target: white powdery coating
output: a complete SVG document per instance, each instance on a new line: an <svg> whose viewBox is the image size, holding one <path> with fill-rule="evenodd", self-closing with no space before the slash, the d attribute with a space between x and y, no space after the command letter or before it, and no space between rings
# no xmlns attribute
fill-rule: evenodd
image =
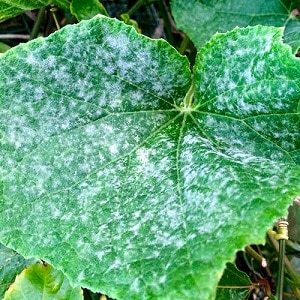
<svg viewBox="0 0 300 300"><path fill-rule="evenodd" d="M277 145L288 152L290 152L299 149L300 131L299 132L300 124L300 117L296 114L290 114L278 115L274 114L274 115L265 116L249 118L244 121L259 134L274 142Z"/></svg>
<svg viewBox="0 0 300 300"><path fill-rule="evenodd" d="M89 253L96 256L102 269L103 261L107 267L104 272L108 277L115 271L119 272L129 267L130 263L138 262L142 265L148 261L155 260L159 257L162 265L153 264L153 268L146 266L154 279L157 268L164 268L168 264L172 264L172 257L159 255L165 248L175 253L186 245L186 236L182 228L182 224L185 217L182 213L182 206L177 197L177 178L170 179L170 174L176 174L175 163L177 144L165 134L158 134L151 143L151 147L145 145L140 147L128 157L111 164L109 168L101 169L96 173L89 176L70 192L70 201L77 201L76 208L72 210L72 216L68 215L61 218L64 222L70 222L75 219L79 220L73 226L74 232L82 226L89 228L89 242L85 242L85 236L77 237L76 242L77 252L86 257ZM155 289L166 281L166 275L157 275L158 282L156 287L156 279L151 281ZM135 289L134 279L137 278L137 270L131 269L131 274L127 279L132 284L131 289ZM91 223L96 210L99 216L97 224ZM161 147L169 154L166 156L161 153ZM94 254L94 248L90 248L90 242L98 251ZM57 211L51 209L49 213L54 213L57 217ZM81 218L83 213L86 218Z"/></svg>
<svg viewBox="0 0 300 300"><path fill-rule="evenodd" d="M68 188L85 177L101 168L109 167L109 163L126 156L140 143L171 118L166 114L152 112L146 113L121 113L116 117L111 116L97 121L56 137L49 139L44 143L42 143L25 159L20 163L14 172L10 172L9 176L9 180L14 181L17 173L18 183L10 185L10 195L18 193L21 188L27 200L53 192L57 190ZM97 187L92 186L82 189L83 195L87 200L91 195L89 189L93 190ZM81 199L80 194L77 198Z"/></svg>
<svg viewBox="0 0 300 300"><path fill-rule="evenodd" d="M151 110L164 108L173 109L175 102L180 102L190 81L187 60L179 55L163 41L151 41L143 36L139 36L131 27L125 26L120 22L98 17L77 27L68 27L44 40L39 39L33 42L14 49L13 55L14 63L10 64L9 58L5 67L9 71L8 76L3 74L4 81L1 87L7 109L2 109L0 116L5 125L3 147L12 147L20 157L28 153L41 142L50 137L87 124L110 113L129 111ZM118 153L112 145L111 152ZM7 156L2 162L10 161Z"/></svg>
<svg viewBox="0 0 300 300"><path fill-rule="evenodd" d="M196 76L200 77L196 84L196 88L199 92L199 99L208 111L240 118L261 114L280 113L295 110L296 101L290 101L300 90L299 85L296 84L297 75L290 79L291 75L285 64L282 63L290 54L287 48L284 47L276 34L274 29L266 29L260 26L254 28L238 29L228 34L215 37L215 44L211 40L212 45L208 44L206 49L201 51L196 64ZM250 34L252 38L250 45L248 38ZM280 45L282 48L282 53L277 50Z"/></svg>
<svg viewBox="0 0 300 300"><path fill-rule="evenodd" d="M237 221L240 226L244 226L248 221L251 222L247 217L248 209L251 209L251 202L261 198L261 204L267 196L269 201L276 200L278 196L278 185L282 187L280 192L284 194L288 191L287 186L290 186L289 179L278 174L286 174L283 170L283 165L279 162L277 157L273 157L269 160L254 155L246 149L234 149L226 151L226 149L218 148L209 140L201 138L195 132L191 131L184 137L182 145L183 150L180 157L183 175L182 174L184 193L187 207L187 211L193 212L187 218L188 227L194 230L188 233L189 239L193 240L196 235L201 237L208 242L223 237L228 227L228 219L233 227ZM245 217L243 225L239 221ZM211 257L212 261L215 253L211 253ZM198 215L205 216L205 218L199 218ZM218 218L215 216L223 216Z"/></svg>
<svg viewBox="0 0 300 300"><path fill-rule="evenodd" d="M225 226L230 219L236 219L235 211L229 202L222 201L222 197L232 197L236 187L231 176L228 176L229 171L222 162L222 158L227 159L222 154L215 150L209 142L203 139L202 141L193 135L186 135L182 144L183 150L181 156L182 173L185 203L187 211L192 212L188 214L186 221L188 230L188 238L191 242L196 239L203 241L202 245L209 243L215 239L222 231L222 227ZM205 261L213 260L215 254L213 251L210 253L206 252L205 257ZM196 252L194 256L203 261L203 256ZM234 170L231 170L231 175L235 175ZM216 216L223 216L217 219ZM197 162L201 159L201 164ZM219 253L223 252L220 248ZM200 216L206 216L201 218Z"/></svg>
<svg viewBox="0 0 300 300"><path fill-rule="evenodd" d="M250 127L248 127L246 123L242 121L224 117L225 116L214 116L207 114L202 116L204 117L199 118L199 122L203 128L207 136L209 136L222 150L225 153L238 161L245 163L256 160L258 162L262 159L268 159L280 162L291 162L289 155L274 142L268 138L265 134L259 132L257 126L255 131ZM263 125L263 117L261 121Z"/></svg>

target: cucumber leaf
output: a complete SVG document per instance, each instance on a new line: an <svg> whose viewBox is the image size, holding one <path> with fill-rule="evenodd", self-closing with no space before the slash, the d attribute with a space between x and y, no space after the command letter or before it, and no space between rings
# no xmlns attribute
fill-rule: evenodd
<svg viewBox="0 0 300 300"><path fill-rule="evenodd" d="M300 47L300 24L299 17L298 19L294 19L289 21L285 27L284 42L288 44L292 47L293 52L296 52Z"/></svg>
<svg viewBox="0 0 300 300"><path fill-rule="evenodd" d="M55 300L61 299L62 300L83 300L83 295L82 291L80 287L73 288L69 283L68 279L65 277L61 271L56 270L51 266L47 264L43 263L35 263L27 268L19 275L17 277L14 283L10 287L5 294L4 300L25 300L32 299Z"/></svg>
<svg viewBox="0 0 300 300"><path fill-rule="evenodd" d="M228 263L220 281L218 285L216 300L235 300L240 299L238 300L246 299L249 294L252 287L252 283L250 279L247 274L237 269L235 265L231 263Z"/></svg>
<svg viewBox="0 0 300 300"><path fill-rule="evenodd" d="M16 16L30 10L37 9L50 4L55 4L63 9L68 11L70 6L70 4L68 0L28 0L24 1L14 0L7 0L3 1L0 0L0 22L1 22Z"/></svg>
<svg viewBox="0 0 300 300"><path fill-rule="evenodd" d="M79 0L72 0L70 7L71 13L76 17L78 21L89 19L93 17L98 14L102 14L106 16L108 16L108 14L104 6L97 0L87 0L83 1Z"/></svg>
<svg viewBox="0 0 300 300"><path fill-rule="evenodd" d="M4 43L0 42L0 55L5 52L9 50L11 47Z"/></svg>
<svg viewBox="0 0 300 300"><path fill-rule="evenodd" d="M300 63L291 53L290 48L282 43L282 33L280 29L258 26L216 35L198 54L194 70L194 83L192 83L189 61L163 40L152 40L139 34L132 28L114 19L97 16L90 20L66 27L45 39L38 39L10 50L0 57L1 74L0 93L1 144L0 169L1 185L0 210L0 241L24 255L41 258L64 272L72 284L86 287L118 299L214 299L218 282L228 261L232 261L236 250L243 248L246 244L263 242L266 230L276 218L286 214L287 207L300 192L300 138L299 133Z"/></svg>
<svg viewBox="0 0 300 300"><path fill-rule="evenodd" d="M0 244L0 298L2 299L6 291L9 287L15 280L16 276L23 271L23 269L32 264L37 260L33 259L25 259L25 258L14 251Z"/></svg>
<svg viewBox="0 0 300 300"><path fill-rule="evenodd" d="M224 1L216 0L172 0L171 5L172 13L175 19L178 28L183 30L191 39L197 48L201 47L217 32L226 32L233 29L237 26L242 27L257 25L259 24L264 25L281 27L288 26L286 41L293 47L295 43L294 35L300 36L293 30L299 27L299 19L293 15L293 9L300 6L299 0L289 0L285 1L271 0L255 0L251 1L229 0Z"/></svg>

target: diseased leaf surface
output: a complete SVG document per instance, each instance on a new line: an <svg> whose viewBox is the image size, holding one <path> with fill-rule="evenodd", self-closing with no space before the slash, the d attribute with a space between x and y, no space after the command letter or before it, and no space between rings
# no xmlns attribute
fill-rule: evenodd
<svg viewBox="0 0 300 300"><path fill-rule="evenodd" d="M235 251L250 243L262 242L267 229L277 217L284 215L292 199L300 193L299 140L299 61L293 58L288 47L282 46L279 29L260 27L236 30L225 35L218 35L198 54L195 67L195 97L185 96L191 84L188 61L165 42L151 40L136 33L134 29L118 21L101 16L65 28L46 39L39 39L11 50L0 58L2 81L0 85L1 153L0 169L3 185L0 220L6 220L1 225L0 240L23 254L41 258L63 270L73 283L99 291L117 299L214 299L217 285L227 261L233 259Z"/></svg>
<svg viewBox="0 0 300 300"><path fill-rule="evenodd" d="M68 280L61 271L55 270L52 266L40 263L35 263L24 270L21 274L17 276L16 280L10 287L7 291L3 300L25 300L32 299L55 300L83 300L83 294L81 288L79 287L74 288L70 285Z"/></svg>
<svg viewBox="0 0 300 300"><path fill-rule="evenodd" d="M201 47L217 32L226 32L233 29L237 26L242 27L257 25L259 24L264 25L281 27L282 26L290 26L289 23L299 23L299 19L297 20L291 13L294 8L300 5L299 0L289 0L285 1L275 0L257 0L251 1L229 0L222 1L218 0L171 0L172 13L175 19L177 26L185 32L191 39L197 48ZM290 28L288 28L286 42L293 44L296 42L291 36ZM294 24L291 27L299 26Z"/></svg>
<svg viewBox="0 0 300 300"><path fill-rule="evenodd" d="M288 44L292 47L294 53L295 52L300 48L300 19L298 16L298 19L293 19L288 22L285 29L284 40L284 42ZM299 6L300 8L300 4L299 2Z"/></svg>

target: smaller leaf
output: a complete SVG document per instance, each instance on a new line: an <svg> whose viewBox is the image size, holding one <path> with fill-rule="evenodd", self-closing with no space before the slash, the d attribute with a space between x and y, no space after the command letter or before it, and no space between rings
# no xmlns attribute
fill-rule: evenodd
<svg viewBox="0 0 300 300"><path fill-rule="evenodd" d="M296 25L297 19L290 16L292 5L297 5L296 1L289 0L285 1L271 0L254 0L250 1L240 0L213 1L201 0L171 0L171 10L178 28L182 30L188 35L195 45L197 49L201 48L216 32L220 32L224 33L231 30L236 27L244 27L258 25L258 24L267 26L284 27L293 18L293 26L299 26L299 21ZM287 35L286 43L294 47L290 42L289 31ZM293 44L296 40L291 36Z"/></svg>
<svg viewBox="0 0 300 300"><path fill-rule="evenodd" d="M299 252L300 255L300 205L300 201L296 198L292 206L289 207L289 213L288 217L289 227L289 239L287 242L287 248L291 248L291 252Z"/></svg>
<svg viewBox="0 0 300 300"><path fill-rule="evenodd" d="M140 28L139 27L138 22L130 18L130 15L125 13L126 14L121 14L120 17L121 19L125 24L133 26L138 33L141 33L142 32Z"/></svg>
<svg viewBox="0 0 300 300"><path fill-rule="evenodd" d="M63 9L67 11L69 10L69 1L67 0L29 0L25 1L13 0L0 0L0 22L4 21L11 18L23 13L29 10L38 9L44 6L46 6L52 3Z"/></svg>
<svg viewBox="0 0 300 300"><path fill-rule="evenodd" d="M295 19L291 19L287 24L285 28L284 37L284 42L290 45L292 48L293 53L296 53L297 51L300 47L300 24L299 20Z"/></svg>
<svg viewBox="0 0 300 300"><path fill-rule="evenodd" d="M252 287L252 283L250 279L247 274L243 272L238 270L234 264L228 263L226 268L220 281L218 285L216 299L221 300L229 300L244 299L247 295Z"/></svg>
<svg viewBox="0 0 300 300"><path fill-rule="evenodd" d="M35 259L26 259L13 250L6 247L1 244L0 245L0 298L2 299L6 291L9 287L14 281L17 275L25 268L31 264L35 263Z"/></svg>
<svg viewBox="0 0 300 300"><path fill-rule="evenodd" d="M83 294L81 288L77 287L73 288L69 283L68 279L64 276L62 272L54 269L50 264L37 263L25 269L21 274L17 276L16 281L10 287L7 291L5 295L4 300L26 300L30 299L59 300L59 299L64 300L70 299L71 300L77 300L83 299Z"/></svg>
<svg viewBox="0 0 300 300"><path fill-rule="evenodd" d="M4 43L0 42L0 54L4 53L5 52L11 48L11 47Z"/></svg>
<svg viewBox="0 0 300 300"><path fill-rule="evenodd" d="M103 15L108 16L108 14L104 6L97 0L88 0L84 1L78 0L73 0L70 6L71 12L77 19L78 21L90 19L98 14L102 14Z"/></svg>

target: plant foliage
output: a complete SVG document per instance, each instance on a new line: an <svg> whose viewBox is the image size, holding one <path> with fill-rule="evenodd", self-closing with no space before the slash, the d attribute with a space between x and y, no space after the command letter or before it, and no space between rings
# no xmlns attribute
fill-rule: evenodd
<svg viewBox="0 0 300 300"><path fill-rule="evenodd" d="M14 283L10 287L7 291L3 300L12 300L16 299L21 300L35 299L52 300L82 300L83 298L82 291L80 287L74 288L70 286L68 279L64 276L62 272L54 269L50 265L43 263L35 263L30 266L22 271L20 275L18 275Z"/></svg>
<svg viewBox="0 0 300 300"><path fill-rule="evenodd" d="M0 175L1 179L0 216L0 241L27 257L39 257L64 272L73 284L103 292L116 299L213 299L226 262L233 260L235 252L247 244L263 242L266 230L276 218L286 214L287 207L300 192L300 135L299 130L300 62L292 55L290 47L282 43L282 30L272 27L256 26L216 35L198 52L192 74L188 61L165 41L148 39L121 22L107 17L97 16L90 20L66 27L45 39L38 39L10 50L0 57L0 96L1 142Z"/></svg>
<svg viewBox="0 0 300 300"><path fill-rule="evenodd" d="M238 270L234 264L228 263L225 270L223 275L219 283L216 298L218 300L229 300L246 299L250 292L252 287L251 279L245 273Z"/></svg>
<svg viewBox="0 0 300 300"><path fill-rule="evenodd" d="M293 14L293 10L300 7L300 0L289 0L285 1L271 0L255 0L251 1L229 0L224 1L216 0L211 1L205 0L171 0L172 11L178 27L187 33L198 48L202 47L216 32L226 32L233 29L237 26L242 27L249 25L253 26L259 24L273 26L285 26L285 41L292 46L295 52L300 46L299 19Z"/></svg>
<svg viewBox="0 0 300 300"><path fill-rule="evenodd" d="M35 263L35 259L31 259L27 260L25 259L20 255L14 251L5 247L1 244L0 245L0 298L2 299L6 291L9 287L14 281L17 275L25 268L29 265Z"/></svg>
<svg viewBox="0 0 300 300"><path fill-rule="evenodd" d="M54 3L60 7L66 10L69 10L70 4L68 0L28 0L24 1L14 0L0 0L0 22L9 19L22 13L26 11L35 9Z"/></svg>

